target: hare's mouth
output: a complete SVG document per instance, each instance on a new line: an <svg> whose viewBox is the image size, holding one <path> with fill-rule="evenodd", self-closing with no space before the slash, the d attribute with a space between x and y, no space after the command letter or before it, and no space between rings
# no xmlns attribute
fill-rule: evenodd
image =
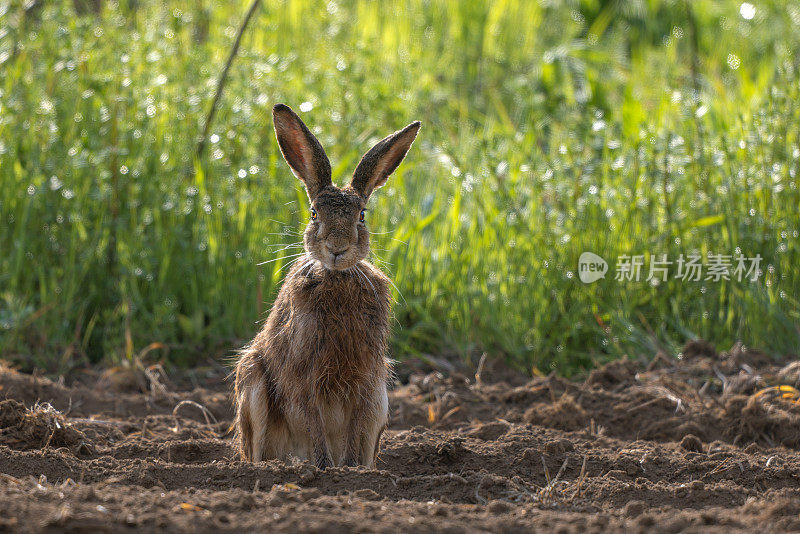
<svg viewBox="0 0 800 534"><path fill-rule="evenodd" d="M348 247L343 249L330 251L330 249L322 251L320 261L328 270L345 270L353 266L358 260L355 256L353 245Z"/></svg>

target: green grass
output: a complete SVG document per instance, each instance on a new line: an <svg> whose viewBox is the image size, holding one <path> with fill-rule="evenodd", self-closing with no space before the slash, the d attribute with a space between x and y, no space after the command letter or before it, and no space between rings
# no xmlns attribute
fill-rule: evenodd
<svg viewBox="0 0 800 534"><path fill-rule="evenodd" d="M170 361L183 365L227 354L255 334L282 279L285 261L256 265L288 253L278 245L296 242L307 216L306 195L281 158L272 131L270 108L277 102L312 108L301 114L329 152L336 180L346 180L360 157L377 139L417 118L425 124L405 163L373 199L369 215L376 257L398 286L392 356L453 351L470 360L484 350L521 366L569 373L619 356L678 350L685 340L700 335L725 348L738 338L776 354L796 351L800 340L800 261L798 167L800 152L800 4L759 2L751 20L737 1L570 2L402 0L391 5L374 2L265 2L246 32L211 131L213 137L204 156L195 162L194 149L219 75L247 4L225 0L101 2L101 13L76 15L71 1L0 3L0 356L61 372L89 361L121 362L155 342L166 344ZM757 283L669 281L660 285L614 281L614 261L621 254L737 253L763 256L764 275ZM587 249L613 263L606 279L586 286L577 279L577 257Z"/></svg>

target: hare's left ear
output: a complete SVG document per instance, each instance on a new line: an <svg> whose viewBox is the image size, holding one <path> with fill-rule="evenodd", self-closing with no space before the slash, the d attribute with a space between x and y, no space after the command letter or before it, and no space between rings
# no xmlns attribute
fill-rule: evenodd
<svg viewBox="0 0 800 534"><path fill-rule="evenodd" d="M363 156L354 173L351 185L366 201L375 189L384 185L388 177L399 165L404 158L411 146L421 125L420 121L415 121L403 129L392 134L379 142Z"/></svg>

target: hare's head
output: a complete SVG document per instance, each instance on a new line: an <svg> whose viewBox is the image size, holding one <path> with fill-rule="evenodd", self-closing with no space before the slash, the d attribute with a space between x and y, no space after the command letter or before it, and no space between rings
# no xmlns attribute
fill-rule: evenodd
<svg viewBox="0 0 800 534"><path fill-rule="evenodd" d="M366 204L372 192L385 183L389 175L396 169L407 153L420 127L420 122L415 122L387 137L378 143L365 154L356 168L350 184L342 188L335 186L331 179L331 165L320 143L296 114L287 105L279 104L273 108L274 127L281 151L295 176L304 183L311 205L311 217L304 234L304 246L308 253L328 269L335 270L347 270L369 254L369 233L366 227Z"/></svg>

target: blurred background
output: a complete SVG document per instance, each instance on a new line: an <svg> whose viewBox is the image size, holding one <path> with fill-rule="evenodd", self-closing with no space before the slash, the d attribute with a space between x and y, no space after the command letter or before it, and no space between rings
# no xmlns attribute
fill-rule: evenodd
<svg viewBox="0 0 800 534"><path fill-rule="evenodd" d="M677 352L686 340L701 336L727 348L737 339L775 355L796 352L800 341L798 171L800 160L800 1L739 2L672 0L474 1L440 0L262 1L244 32L202 152L196 151L220 77L250 3L230 0L0 0L0 358L61 373L91 363L118 364L144 357L181 365L229 357L261 327L309 215L304 191L281 158L271 125L270 106L282 101L297 110L328 150L336 182L347 180L361 155L377 140L417 118L425 124L405 162L372 200L369 215L375 261L396 283L392 357L457 358L473 365L484 352L528 372L573 373L614 358ZM685 281L672 275L664 282L614 280L614 262L620 255L688 255L693 253L762 256L759 280ZM578 280L578 258L584 250L598 254L611 264L607 276L590 285Z"/></svg>

